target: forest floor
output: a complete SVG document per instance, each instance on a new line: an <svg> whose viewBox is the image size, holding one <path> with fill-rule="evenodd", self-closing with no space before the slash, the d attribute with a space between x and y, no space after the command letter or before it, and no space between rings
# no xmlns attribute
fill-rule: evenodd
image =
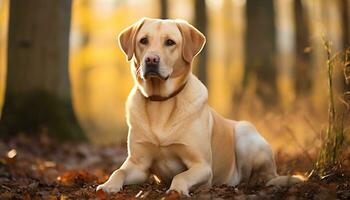
<svg viewBox="0 0 350 200"><path fill-rule="evenodd" d="M139 185L125 186L121 192L109 196L103 192L96 192L95 189L98 184L104 182L112 171L120 166L126 156L126 144L105 146L98 146L86 143L57 143L45 135L28 137L21 135L5 141L0 139L0 199L93 199L180 199L179 195L174 192L167 194L165 192L169 186L152 179L147 183ZM331 170L329 174L322 178L311 177L308 181L288 187L247 186L243 184L236 187L224 186L215 186L210 189L200 188L193 191L190 198L185 199L306 199L350 199L350 150L343 157L342 166L336 169ZM291 155L281 152L276 152L276 160L279 174L306 174L311 171L313 164L305 155Z"/></svg>

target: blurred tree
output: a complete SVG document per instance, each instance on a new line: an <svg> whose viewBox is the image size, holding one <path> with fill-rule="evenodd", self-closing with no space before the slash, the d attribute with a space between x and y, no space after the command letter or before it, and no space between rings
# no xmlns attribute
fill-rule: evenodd
<svg viewBox="0 0 350 200"><path fill-rule="evenodd" d="M349 7L350 5L349 0L340 0L340 4L342 19L342 26L343 34L342 32L343 40L342 38L343 42L344 48L350 48L350 18ZM345 91L350 91L350 84L347 84L344 76L342 76L343 82L343 88L341 88Z"/></svg>
<svg viewBox="0 0 350 200"><path fill-rule="evenodd" d="M349 0L340 0L340 6L342 15L342 19L343 35L343 39L344 47L348 47L350 44L350 36L349 23L350 23L349 16L350 18L349 14L348 9L349 11Z"/></svg>
<svg viewBox="0 0 350 200"><path fill-rule="evenodd" d="M167 19L168 17L168 0L158 0L160 1L160 5L161 9L160 7L161 11L160 9L161 13L160 18L163 19Z"/></svg>
<svg viewBox="0 0 350 200"><path fill-rule="evenodd" d="M241 94L240 87L235 83L235 79L237 79L237 74L231 73L235 70L233 69L238 67L234 62L236 61L234 56L238 55L236 50L235 52L235 46L240 45L235 42L234 38L235 30L235 26L233 16L237 17L237 13L232 14L234 9L232 0L224 0L222 5L223 19L223 27L224 42L225 40L224 47L224 57L225 75L225 79L229 85L230 89L230 101L227 106L238 104L241 98ZM228 109L233 112L237 115L238 109L239 106L228 107Z"/></svg>
<svg viewBox="0 0 350 200"><path fill-rule="evenodd" d="M295 88L297 96L308 95L311 89L312 79L312 68L309 51L310 47L310 38L308 22L308 18L302 3L303 0L294 0L295 25L296 33L296 55L295 78Z"/></svg>
<svg viewBox="0 0 350 200"><path fill-rule="evenodd" d="M234 27L232 17L232 8L233 10L232 0L224 0L223 4L224 24L223 28L224 30L225 43L223 44L225 45L224 58L225 67L230 68L228 67L232 67L233 62L232 57L232 53L234 50L232 43L233 44L234 43L232 37L234 31Z"/></svg>
<svg viewBox="0 0 350 200"><path fill-rule="evenodd" d="M6 72L6 65L7 61L6 56L7 58L7 41L8 25L9 5L9 1L2 1L0 0L0 119L1 117L2 109L4 101L5 88Z"/></svg>
<svg viewBox="0 0 350 200"><path fill-rule="evenodd" d="M207 29L208 19L206 11L206 4L204 0L195 0L195 10L194 23L196 28L200 31L207 37ZM204 47L201 52L197 57L198 62L197 66L197 74L199 79L206 85L207 85L207 56L208 42Z"/></svg>
<svg viewBox="0 0 350 200"><path fill-rule="evenodd" d="M274 19L275 17L273 0L255 1L257 0L246 0L246 18L247 22L246 29L245 46L246 44L245 53L245 63L246 63L243 81L243 87L246 87L251 84L255 84L256 88L256 93L260 99L264 102L265 105L274 105L278 97L277 92L275 58L276 45L275 36L275 26Z"/></svg>
<svg viewBox="0 0 350 200"><path fill-rule="evenodd" d="M7 135L15 134L19 132L35 133L44 131L54 135L61 139L68 137L71 138L82 138L83 134L75 118L70 99L68 67L69 40L71 7L71 0L38 0L34 1L18 0L11 0L10 5L9 40L8 47L8 69L5 102L2 118L0 122L0 130L2 136Z"/></svg>

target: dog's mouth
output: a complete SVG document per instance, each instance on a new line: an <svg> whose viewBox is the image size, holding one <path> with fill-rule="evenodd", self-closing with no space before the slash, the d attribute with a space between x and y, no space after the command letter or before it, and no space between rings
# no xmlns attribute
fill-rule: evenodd
<svg viewBox="0 0 350 200"><path fill-rule="evenodd" d="M146 80L149 80L154 78L155 79L163 80L164 81L168 80L170 76L169 75L165 77L162 76L156 73L148 73L148 74L144 76Z"/></svg>
<svg viewBox="0 0 350 200"><path fill-rule="evenodd" d="M170 75L164 76L159 73L158 70L147 70L143 73L143 77L145 80L156 79L157 79L165 81L169 79Z"/></svg>

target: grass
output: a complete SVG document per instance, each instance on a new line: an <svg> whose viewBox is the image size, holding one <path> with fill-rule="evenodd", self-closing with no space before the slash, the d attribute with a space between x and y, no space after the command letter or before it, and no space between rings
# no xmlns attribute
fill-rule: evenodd
<svg viewBox="0 0 350 200"><path fill-rule="evenodd" d="M341 164L340 159L346 138L346 135L348 131L344 125L344 120L349 109L347 104L345 98L341 100L347 107L342 111L336 109L335 101L334 82L334 69L337 67L343 67L345 79L348 85L349 76L348 71L349 63L348 59L349 55L349 50L335 54L332 53L331 48L331 42L324 40L324 46L326 51L327 57L327 65L328 91L329 95L328 104L328 123L327 127L325 131L326 133L322 140L322 145L317 158L315 170L318 176L322 177L328 174L328 170L338 166ZM349 91L344 91L344 97L348 95Z"/></svg>

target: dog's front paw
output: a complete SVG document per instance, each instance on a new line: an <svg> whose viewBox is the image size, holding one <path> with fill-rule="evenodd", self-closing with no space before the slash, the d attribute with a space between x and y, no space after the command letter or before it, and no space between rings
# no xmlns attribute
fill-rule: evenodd
<svg viewBox="0 0 350 200"><path fill-rule="evenodd" d="M122 187L121 185L115 184L109 182L105 182L104 184L99 185L96 189L96 191L102 190L107 193L116 193L120 191Z"/></svg>

